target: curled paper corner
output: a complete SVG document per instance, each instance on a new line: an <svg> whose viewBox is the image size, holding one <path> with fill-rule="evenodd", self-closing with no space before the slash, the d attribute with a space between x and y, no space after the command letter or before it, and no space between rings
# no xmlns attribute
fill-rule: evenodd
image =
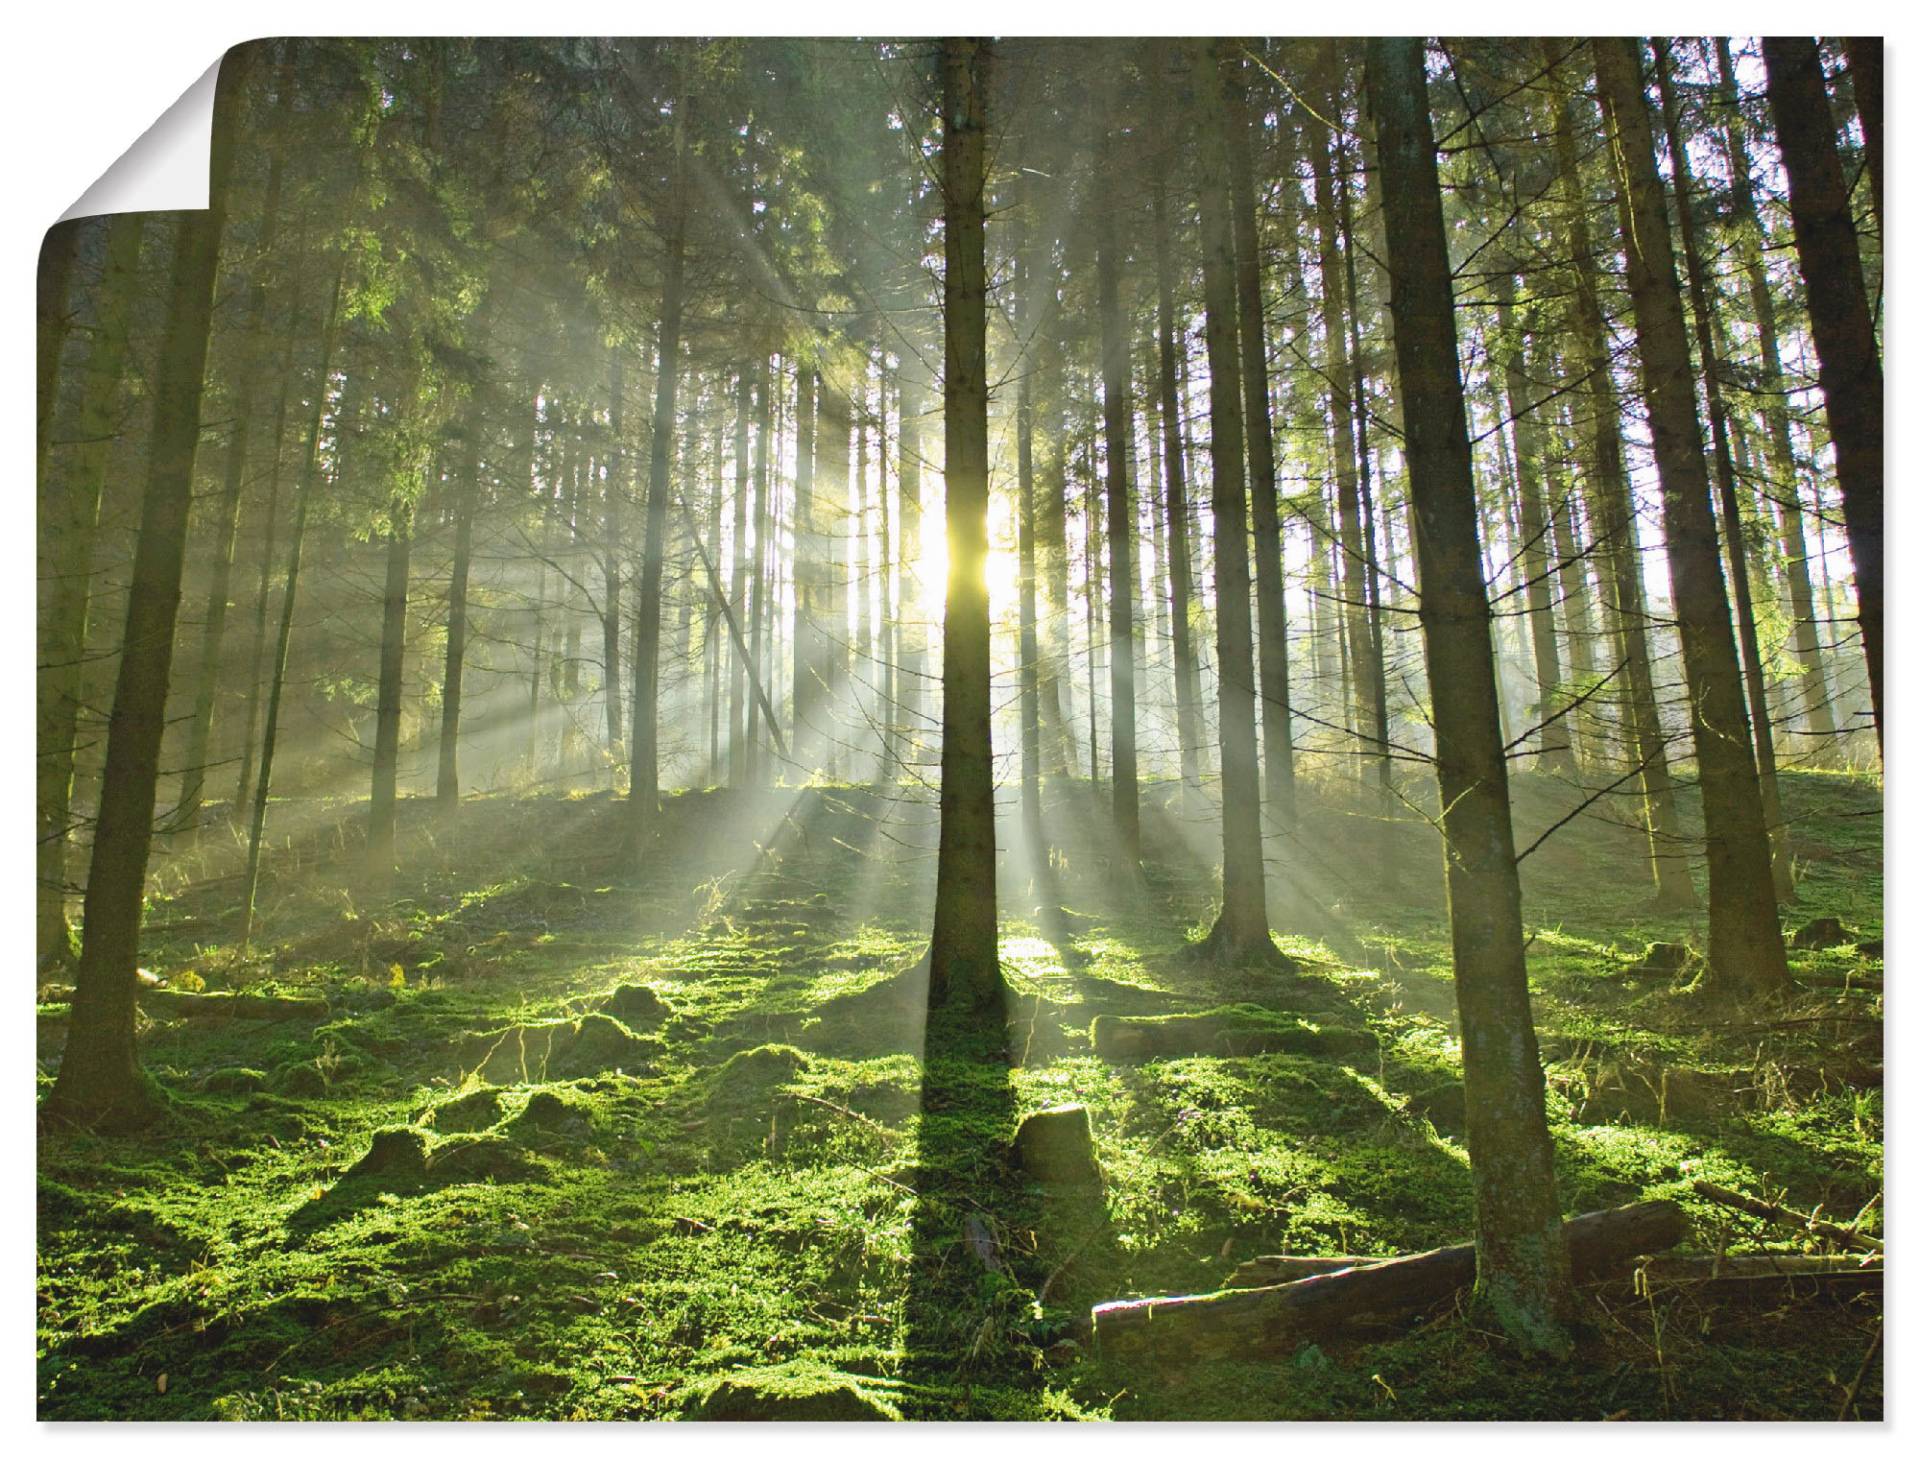
<svg viewBox="0 0 1920 1458"><path fill-rule="evenodd" d="M106 214L154 211L199 210L209 207L209 176L214 96L221 60L216 60L64 213L59 221Z"/></svg>

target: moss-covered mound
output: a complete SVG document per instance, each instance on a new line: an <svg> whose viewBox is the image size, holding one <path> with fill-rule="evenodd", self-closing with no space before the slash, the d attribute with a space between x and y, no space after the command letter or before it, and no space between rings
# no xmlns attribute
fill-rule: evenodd
<svg viewBox="0 0 1920 1458"><path fill-rule="evenodd" d="M609 1072L645 1074L662 1047L657 1040L636 1035L624 1024L602 1013L590 1013L575 1021L560 1020L519 1024L470 1035L459 1044L462 1063L473 1063L467 1070L488 1083L503 1084L586 1077Z"/></svg>
<svg viewBox="0 0 1920 1458"><path fill-rule="evenodd" d="M420 1122L428 1124L440 1133L471 1133L490 1128L501 1121L506 1112L500 1093L494 1088L480 1088L429 1108L422 1116Z"/></svg>
<svg viewBox="0 0 1920 1458"><path fill-rule="evenodd" d="M1197 1056L1242 1056L1264 1053L1285 1052L1340 1057L1371 1051L1377 1043L1366 1028L1349 1026L1317 1026L1294 1014L1273 1011L1250 1004L1235 1004L1200 1012L1145 1016L1102 1015L1094 1019L1091 1031L1094 1053L1113 1062L1138 1062L1152 1059Z"/></svg>
<svg viewBox="0 0 1920 1458"><path fill-rule="evenodd" d="M845 1373L808 1361L794 1361L775 1367L732 1373L696 1394L681 1411L684 1419L707 1421L898 1421L901 1415L894 1405Z"/></svg>
<svg viewBox="0 0 1920 1458"><path fill-rule="evenodd" d="M675 1011L651 988L643 984L624 984L613 991L601 1005L599 1010L634 1030L645 1031L655 1029L672 1017Z"/></svg>

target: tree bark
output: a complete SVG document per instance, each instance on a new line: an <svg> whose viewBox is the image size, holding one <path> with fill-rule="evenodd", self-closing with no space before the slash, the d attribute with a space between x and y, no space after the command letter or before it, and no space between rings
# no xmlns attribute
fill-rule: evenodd
<svg viewBox="0 0 1920 1458"><path fill-rule="evenodd" d="M1769 846L1715 530L1663 186L1657 172L1637 39L1596 38L1593 42L1600 91L1623 176L1620 180L1621 222L1656 466L1660 477L1667 556L1686 672L1706 834L1709 889L1709 967L1714 981L1742 995L1771 994L1789 985L1770 868Z"/></svg>
<svg viewBox="0 0 1920 1458"><path fill-rule="evenodd" d="M157 1114L153 1093L138 1066L135 1044L136 968L168 685L184 558L214 290L227 207L238 110L251 68L238 58L224 69L214 109L208 209L179 215L161 346L152 379L154 410L145 484L87 888L83 942L67 1039L56 1084L44 1107L52 1116L105 1128L138 1126Z"/></svg>
<svg viewBox="0 0 1920 1458"><path fill-rule="evenodd" d="M398 768L413 511L412 502L396 496L389 508L378 687L367 843L367 870L375 877L388 876L394 869Z"/></svg>
<svg viewBox="0 0 1920 1458"><path fill-rule="evenodd" d="M93 338L87 351L71 468L56 482L49 468L52 419L42 420L39 489L45 586L40 609L42 662L38 676L36 770L37 846L36 942L38 963L43 969L71 960L76 950L67 915L68 836L75 765L75 740L91 604L92 561L114 412L120 401L129 323L137 280L143 224L138 214L116 214L106 224L106 249ZM66 308L65 287L60 287L59 308Z"/></svg>
<svg viewBox="0 0 1920 1458"><path fill-rule="evenodd" d="M1495 281L1498 328L1504 350L1501 368L1506 410L1513 423L1514 469L1521 539L1517 556L1525 593L1539 691L1537 744L1542 769L1570 771L1573 767L1571 725L1563 710L1560 664L1552 610L1553 582L1548 560L1549 525L1539 477L1544 455L1537 400L1526 376L1523 334L1516 329L1512 306L1514 275L1502 272Z"/></svg>
<svg viewBox="0 0 1920 1458"><path fill-rule="evenodd" d="M1136 863L1141 852L1135 690L1135 603L1132 588L1135 508L1127 461L1132 431L1131 336L1120 294L1121 246L1113 208L1098 209L1097 295L1100 320L1100 358L1106 474L1105 495L1109 580L1107 595L1109 648L1111 803L1119 856ZM1104 153L1111 171L1115 159L1110 139Z"/></svg>
<svg viewBox="0 0 1920 1458"><path fill-rule="evenodd" d="M1207 951L1220 960L1282 961L1272 942L1267 916L1254 707L1255 693L1239 362L1235 302L1236 280L1228 194L1227 121L1217 55L1209 45L1188 44L1199 129L1199 186L1210 410L1223 818L1222 909L1206 943Z"/></svg>
<svg viewBox="0 0 1920 1458"><path fill-rule="evenodd" d="M1541 1063L1530 1009L1518 870L1511 826L1506 765L1495 700L1493 653L1460 372L1451 274L1421 40L1370 40L1367 70L1371 114L1376 121L1396 351L1399 367L1411 501L1418 518L1421 600L1441 801L1468 1138L1476 1208L1475 1285L1505 1329L1526 1347L1564 1352L1571 1304L1569 1260L1561 1229Z"/></svg>
<svg viewBox="0 0 1920 1458"><path fill-rule="evenodd" d="M680 363L680 336L684 306L685 245L689 199L687 130L694 99L683 91L673 125L673 193L665 222L665 253L657 347L656 386L650 445L648 490L632 664L631 768L628 807L630 854L636 862L644 861L653 845L660 811L658 671L666 545L666 521L677 420L676 405Z"/></svg>
<svg viewBox="0 0 1920 1458"><path fill-rule="evenodd" d="M1183 795L1190 801L1198 796L1200 777L1200 709L1197 668L1192 640L1192 563L1188 540L1189 525L1184 453L1181 440L1181 405L1177 365L1168 222L1164 182L1156 177L1152 192L1157 294L1157 334L1161 430L1171 603L1170 614L1177 733Z"/></svg>
<svg viewBox="0 0 1920 1458"><path fill-rule="evenodd" d="M437 807L444 816L456 812L460 795L458 749L463 698L465 653L468 628L468 587L470 572L473 524L478 499L481 432L480 412L476 409L468 412L455 503L455 542L447 599L447 622L436 784Z"/></svg>
<svg viewBox="0 0 1920 1458"><path fill-rule="evenodd" d="M605 494L605 556L603 568L602 634L603 676L608 753L616 762L624 743L621 683L621 628L623 608L623 562L626 552L624 508L627 493L624 430L624 359L618 344L609 351L609 404Z"/></svg>
<svg viewBox="0 0 1920 1458"><path fill-rule="evenodd" d="M1707 401L1720 515L1726 536L1726 569L1733 585L1739 646L1744 662L1743 676L1776 897L1793 899L1792 853L1779 798L1772 727L1748 568L1749 556L1746 544L1706 274L1696 234L1691 193L1691 170L1664 42L1655 41L1657 77L1677 199L1677 208L1694 328Z"/></svg>
<svg viewBox="0 0 1920 1458"><path fill-rule="evenodd" d="M1825 746L1835 732L1827 665L1819 639L1799 483L1799 471L1792 439L1787 391L1781 364L1776 309L1764 262L1762 225L1753 196L1753 184L1730 49L1724 37L1716 41L1730 180L1732 233L1761 350L1761 365L1755 385L1760 394L1760 414L1766 428L1768 473L1765 495L1774 503L1791 607L1795 656L1802 669L1801 697L1807 730Z"/></svg>
<svg viewBox="0 0 1920 1458"><path fill-rule="evenodd" d="M1227 132L1230 204L1232 208L1241 373L1253 530L1264 787L1268 809L1282 826L1291 824L1296 814L1283 552L1276 486L1276 459L1270 412L1261 248L1257 230L1249 132L1256 124L1242 79L1231 87ZM1291 171L1290 156L1280 170Z"/></svg>
<svg viewBox="0 0 1920 1458"><path fill-rule="evenodd" d="M1769 78L1769 95L1788 185L1791 211L1836 464L1843 514L1854 565L1862 643L1866 657L1877 737L1882 736L1884 387L1880 356L1845 179L1835 146L1835 128L1817 48L1813 39L1767 37L1763 43Z"/></svg>
<svg viewBox="0 0 1920 1458"><path fill-rule="evenodd" d="M1613 383L1608 325L1600 308L1593 249L1573 138L1572 95L1564 96L1555 116L1555 146L1562 184L1567 191L1566 217L1573 261L1574 339L1591 421L1591 505L1598 522L1598 542L1621 663L1627 680L1626 715L1638 761L1656 909L1691 910L1698 902L1679 835L1673 783L1653 685L1649 629L1633 499L1621 449L1619 424L1622 414Z"/></svg>
<svg viewBox="0 0 1920 1458"><path fill-rule="evenodd" d="M941 190L945 217L945 461L948 562L944 640L939 851L930 962L929 1002L975 1012L984 1024L1000 1012L1005 992L999 965L995 886L996 858L990 708L990 626L986 576L988 481L985 229L985 160L990 47L982 40L949 37L941 42L942 106Z"/></svg>

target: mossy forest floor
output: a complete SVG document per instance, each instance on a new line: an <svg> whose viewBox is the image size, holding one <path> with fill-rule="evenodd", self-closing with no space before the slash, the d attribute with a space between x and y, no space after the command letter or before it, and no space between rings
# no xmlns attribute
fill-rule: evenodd
<svg viewBox="0 0 1920 1458"><path fill-rule="evenodd" d="M324 1015L284 1021L143 1013L142 1058L171 1098L170 1115L139 1138L42 1132L38 1159L38 1394L45 1419L813 1416L947 1418L1825 1418L1881 1415L1877 1302L1800 1297L1733 1304L1615 1285L1587 1291L1577 1356L1558 1367L1525 1360L1469 1305L1237 1362L1106 1361L1069 1337L1091 1304L1129 1294L1211 1290L1253 1254L1413 1251L1470 1237L1471 1209L1438 843L1418 817L1383 821L1355 797L1311 795L1296 834L1271 841L1274 927L1300 974L1213 968L1183 954L1211 917L1215 823L1150 788L1145 872L1132 880L1113 865L1098 794L1082 783L1048 787L1049 860L1003 855L1002 954L1016 994L1010 1040L956 1035L881 984L921 950L932 904L934 810L925 800L859 788L691 793L670 800L661 855L638 878L620 869L620 802L601 797L468 800L449 829L421 801L404 806L402 874L377 891L355 871L362 805L286 805L251 955L238 953L234 841L217 827L158 862L145 965L174 988L323 997ZM1698 1177L1880 1230L1882 989L1881 936L1880 788L1867 777L1807 772L1784 778L1802 885L1786 926L1836 916L1857 940L1791 955L1799 989L1789 1004L1742 1010L1696 988L1697 971L1630 973L1648 943L1704 936L1704 920L1654 915L1636 836L1600 811L1562 829L1524 862L1532 966L1563 1207L1570 1213L1665 1195L1688 1206L1697 1250L1801 1249L1787 1233L1697 1199ZM1105 1189L1078 1197L1030 1185L1006 1149L1021 1115L1066 1100L1088 1105ZM1267 1037L1224 1037L1206 1054L1118 1061L1095 1053L1093 1018L1196 1013L1236 1005ZM1536 775L1516 784L1521 845L1574 807L1575 791ZM57 1067L66 1013L53 988L39 1008L41 1091Z"/></svg>

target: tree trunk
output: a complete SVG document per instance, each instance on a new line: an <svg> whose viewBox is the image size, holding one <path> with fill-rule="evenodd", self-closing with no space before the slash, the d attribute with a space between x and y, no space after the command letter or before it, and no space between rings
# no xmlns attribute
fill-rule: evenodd
<svg viewBox="0 0 1920 1458"><path fill-rule="evenodd" d="M1762 42L1769 76L1769 96L1789 188L1790 204L1834 452L1842 506L1855 573L1862 641L1867 663L1877 737L1883 734L1882 698L1884 397L1882 367L1845 180L1836 149L1834 124L1816 43L1811 39L1768 37Z"/></svg>
<svg viewBox="0 0 1920 1458"><path fill-rule="evenodd" d="M1509 1335L1530 1348L1563 1353L1571 1307L1569 1258L1562 1237L1540 1059L1530 1009L1518 870L1511 827L1506 765L1495 702L1493 653L1459 363L1452 286L1421 40L1370 40L1367 67L1370 107L1376 126L1411 498L1418 520L1421 602L1446 848L1445 860L1460 1027L1467 1133L1476 1206L1475 1285Z"/></svg>
<svg viewBox="0 0 1920 1458"><path fill-rule="evenodd" d="M1779 799L1772 728L1748 568L1748 559L1706 275L1697 239L1693 213L1691 171L1664 43L1655 41L1656 69L1678 204L1677 208L1696 338L1708 409L1721 518L1726 536L1726 562L1734 590L1739 645L1744 662L1743 679L1752 729L1761 802L1770 848L1772 876L1777 897L1787 901L1794 897L1791 848Z"/></svg>
<svg viewBox="0 0 1920 1458"><path fill-rule="evenodd" d="M1656 466L1661 480L1664 535L1689 694L1706 835L1709 887L1710 967L1714 980L1744 995L1773 993L1789 985L1769 862L1769 847L1712 513L1684 322L1667 220L1666 196L1658 173L1642 80L1639 40L1596 38L1596 73L1620 168L1621 219Z"/></svg>
<svg viewBox="0 0 1920 1458"><path fill-rule="evenodd" d="M85 901L84 936L62 1066L45 1108L50 1115L105 1128L147 1123L157 1112L150 1087L138 1067L135 1040L136 968L169 677L186 541L209 334L239 106L250 67L238 61L225 67L215 104L208 209L179 215L162 341L151 381L154 400L147 469Z"/></svg>
<svg viewBox="0 0 1920 1458"><path fill-rule="evenodd" d="M1569 771L1573 768L1571 726L1563 710L1559 657L1552 612L1553 584L1548 558L1549 523L1542 497L1540 477L1544 454L1537 399L1527 377L1523 333L1516 331L1512 307L1514 276L1503 272L1495 280L1498 329L1503 344L1502 381L1506 411L1513 423L1514 478L1518 500L1520 540L1517 561L1523 580L1539 690L1537 748L1542 769Z"/></svg>
<svg viewBox="0 0 1920 1458"><path fill-rule="evenodd" d="M1190 802L1199 793L1201 725L1197 671L1192 641L1192 566L1188 538L1188 507L1181 433L1180 394L1177 366L1165 184L1157 177L1152 188L1153 232L1156 268L1160 411L1171 602L1170 615L1177 733L1183 794Z"/></svg>
<svg viewBox="0 0 1920 1458"><path fill-rule="evenodd" d="M1801 667L1801 698L1808 730L1825 747L1835 734L1827 665L1820 645L1800 494L1798 465L1793 445L1774 300L1764 262L1762 226L1754 200L1752 178L1730 49L1724 37L1716 40L1730 179L1733 242L1746 283L1747 296L1761 350L1761 364L1755 384L1768 445L1769 480L1765 493L1775 505L1790 602L1795 656Z"/></svg>
<svg viewBox="0 0 1920 1458"><path fill-rule="evenodd" d="M1106 530L1109 559L1108 613L1112 808L1119 856L1131 863L1140 859L1140 831L1135 688L1135 604L1133 591L1134 505L1128 470L1128 451L1132 432L1131 335L1120 293L1121 247L1113 208L1099 208L1097 273L1104 442L1106 455ZM1114 160L1110 140L1104 152L1110 165Z"/></svg>
<svg viewBox="0 0 1920 1458"><path fill-rule="evenodd" d="M86 358L71 468L56 482L48 466L52 418L41 422L39 496L44 581L37 702L36 804L37 810L37 959L43 969L74 957L74 941L67 917L67 858L77 725L90 612L92 560L114 412L120 400L129 322L137 280L143 224L138 214L117 214L106 222L106 252L93 336ZM66 308L65 287L60 287L59 308Z"/></svg>
<svg viewBox="0 0 1920 1458"><path fill-rule="evenodd" d="M748 605L751 674L762 683L768 679L764 655L763 626L766 604L766 577L769 569L773 518L771 464L773 450L772 425L774 382L769 359L763 356L757 363L757 409L755 429L753 543L749 572L751 601ZM748 783L757 787L765 782L767 759L764 740L770 724L763 729L760 699L757 694L749 696L747 713Z"/></svg>
<svg viewBox="0 0 1920 1458"><path fill-rule="evenodd" d="M753 406L752 384L744 364L736 370L735 410L733 434L734 480L732 507L729 601L740 611L746 602L748 574L746 548L751 481L750 424ZM728 720L728 786L739 789L746 783L749 754L746 738L746 660L737 650L729 654ZM718 541L712 547L717 555Z"/></svg>
<svg viewBox="0 0 1920 1458"><path fill-rule="evenodd" d="M608 752L612 762L617 762L624 743L621 680L621 627L623 607L623 561L626 552L624 506L627 492L624 429L624 360L618 345L609 351L609 404L607 462L605 492L605 557L603 569L602 633L603 677Z"/></svg>
<svg viewBox="0 0 1920 1458"><path fill-rule="evenodd" d="M629 802L629 851L636 862L643 861L653 845L660 811L658 670L666 546L666 523L676 425L676 403L679 372L688 194L688 116L694 105L692 96L683 93L674 124L673 194L666 219L665 253L657 347L656 387L650 445L648 492L632 661L633 697Z"/></svg>
<svg viewBox="0 0 1920 1458"><path fill-rule="evenodd" d="M1256 124L1241 81L1231 86L1227 131L1230 206L1232 210L1241 373L1253 530L1264 787L1268 809L1282 826L1291 824L1296 814L1283 555L1276 486L1276 460L1269 404L1265 311L1249 132ZM1281 163L1282 176L1292 168L1290 154Z"/></svg>
<svg viewBox="0 0 1920 1458"><path fill-rule="evenodd" d="M1041 807L1039 665L1035 530L1036 524L1033 449L1034 416L1033 311L1029 223L1023 222L1015 260L1015 333L1025 357L1016 388L1016 444L1018 555L1018 652L1021 747L1020 763L1022 821L1029 864L1040 865L1046 856Z"/></svg>
<svg viewBox="0 0 1920 1458"><path fill-rule="evenodd" d="M1235 271L1228 194L1227 119L1222 98L1218 59L1211 46L1188 44L1199 130L1199 186L1210 410L1223 818L1223 905L1206 947L1219 960L1280 961L1267 921L1254 705L1255 691L1241 410L1242 400L1235 311Z"/></svg>
<svg viewBox="0 0 1920 1458"><path fill-rule="evenodd" d="M249 828L248 854L241 895L243 948L251 940L266 817L301 565L306 523L317 474L318 443L330 386L345 265L335 274L322 334L297 494L273 660L267 684L264 727L262 731L258 775L254 786Z"/></svg>
<svg viewBox="0 0 1920 1458"><path fill-rule="evenodd" d="M1646 605L1633 500L1621 450L1619 426L1622 415L1612 380L1610 334L1599 304L1594 259L1573 137L1573 97L1569 94L1555 112L1555 147L1562 183L1568 192L1567 215L1574 279L1574 339L1589 405L1592 433L1590 486L1598 525L1598 542L1626 684L1626 715L1637 754L1657 909L1676 911L1698 905L1684 846L1679 837L1673 785L1653 685Z"/></svg>
<svg viewBox="0 0 1920 1458"><path fill-rule="evenodd" d="M1347 336L1348 301L1339 235L1333 171L1338 157L1331 131L1322 122L1310 120L1310 158L1314 178L1320 273L1324 310L1324 337L1338 509L1338 563L1342 584L1343 646L1347 655L1350 691L1344 697L1349 708L1358 710L1355 731L1372 755L1384 756L1391 751L1374 733L1381 712L1375 698L1381 678L1369 627L1364 581L1370 567L1363 540L1353 423L1352 371ZM1340 90L1335 60L1336 42L1326 41L1323 59L1327 116L1337 116Z"/></svg>
<svg viewBox="0 0 1920 1458"><path fill-rule="evenodd" d="M825 735L824 706L825 645L822 640L821 537L815 519L814 477L817 372L803 362L798 385L797 453L794 510L794 545L795 619L794 634L793 738L799 773L807 776L819 768L815 758ZM916 520L918 501L918 469L914 473Z"/></svg>
<svg viewBox="0 0 1920 1458"><path fill-rule="evenodd" d="M1875 217L1884 237L1885 223L1883 170L1884 36L1846 37L1845 52L1863 137L1866 167L1870 179Z"/></svg>
<svg viewBox="0 0 1920 1458"><path fill-rule="evenodd" d="M941 191L945 216L945 461L948 564L944 641L939 853L930 960L930 1002L975 1011L984 1024L1000 1013L1005 993L998 960L994 807L990 709L990 626L986 579L988 480L985 229L985 160L990 49L984 41L952 37L941 41L942 99Z"/></svg>
<svg viewBox="0 0 1920 1458"><path fill-rule="evenodd" d="M927 647L925 592L918 573L922 549L921 451L920 419L924 404L919 363L908 350L901 364L899 404L898 459L900 510L900 667L899 716L902 727L903 757L917 763L923 719L922 700L926 674Z"/></svg>
<svg viewBox="0 0 1920 1458"><path fill-rule="evenodd" d="M413 514L412 503L396 496L389 508L390 524L388 531L374 747L367 841L367 869L374 877L386 877L394 870L398 762Z"/></svg>
<svg viewBox="0 0 1920 1458"><path fill-rule="evenodd" d="M455 542L447 600L447 624L436 783L436 804L443 816L455 813L459 799L458 747L463 697L463 679L468 623L468 585L470 572L473 523L478 498L481 433L480 413L477 409L469 412L455 506Z"/></svg>

